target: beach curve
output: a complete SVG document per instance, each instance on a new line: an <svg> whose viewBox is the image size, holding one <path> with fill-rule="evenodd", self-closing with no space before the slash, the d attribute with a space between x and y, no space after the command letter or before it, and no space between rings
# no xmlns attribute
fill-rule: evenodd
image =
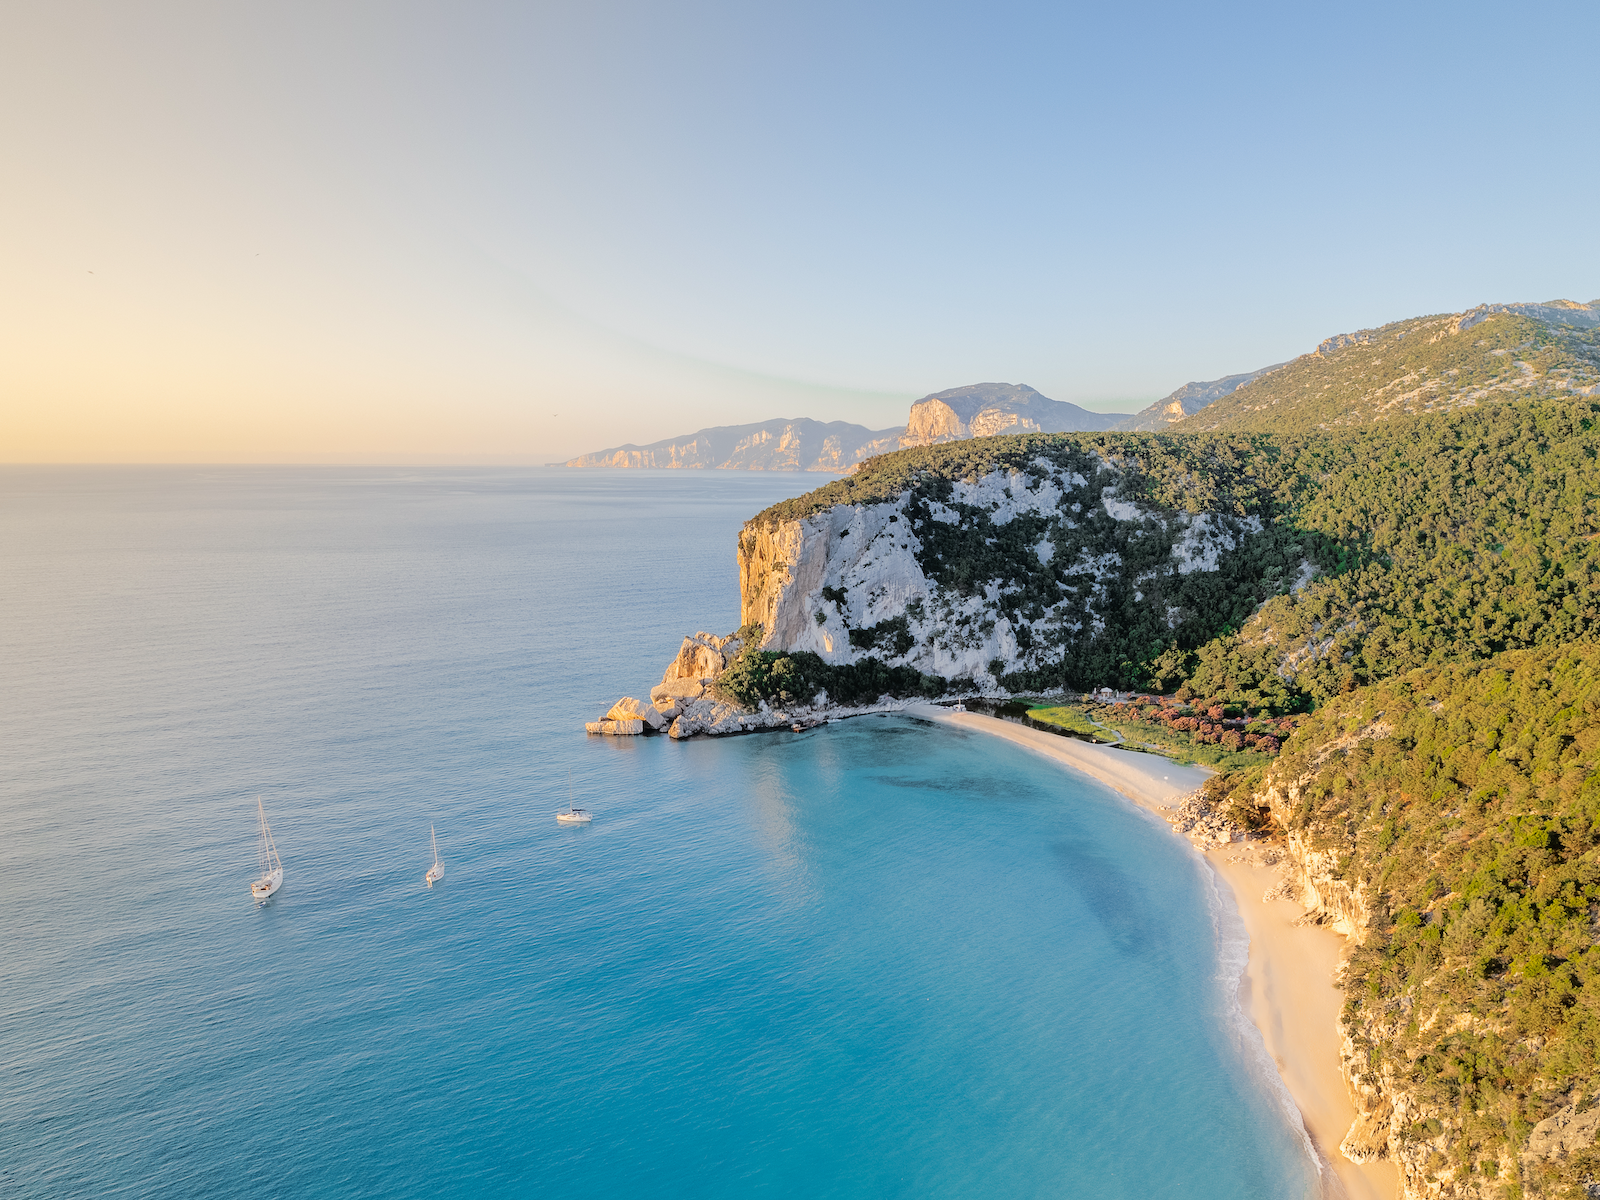
<svg viewBox="0 0 1600 1200"><path fill-rule="evenodd" d="M1276 874L1249 845L1235 844L1199 852L1212 870L1219 891L1229 896L1248 937L1248 957L1239 981L1239 1006L1256 1028L1325 1170L1326 1192L1354 1200L1391 1200L1399 1194L1398 1171L1388 1162L1350 1163L1337 1148L1356 1113L1339 1067L1340 1036L1337 1021L1344 999L1334 980L1343 948L1343 938L1323 927L1301 923L1306 911L1291 900L1265 898L1278 882ZM907 715L1005 739L1106 784L1133 803L1165 819L1212 773L1204 768L1176 763L1155 753L1129 752L1037 730L983 714L960 712L928 703L906 707Z"/></svg>

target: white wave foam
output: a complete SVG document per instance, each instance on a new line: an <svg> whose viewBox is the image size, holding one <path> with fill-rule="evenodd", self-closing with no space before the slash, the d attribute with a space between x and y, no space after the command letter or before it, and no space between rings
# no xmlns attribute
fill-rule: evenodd
<svg viewBox="0 0 1600 1200"><path fill-rule="evenodd" d="M1303 1116L1265 1045L1263 1035L1245 1011L1240 999L1241 982L1248 965L1249 935L1228 888L1224 887L1213 865L1196 851L1203 865L1202 878L1218 950L1217 986L1222 990L1227 1029L1245 1067L1277 1105L1290 1129L1297 1134L1306 1156L1317 1172L1318 1183L1317 1194L1322 1200L1344 1200L1347 1194L1331 1165L1321 1156L1305 1127Z"/></svg>

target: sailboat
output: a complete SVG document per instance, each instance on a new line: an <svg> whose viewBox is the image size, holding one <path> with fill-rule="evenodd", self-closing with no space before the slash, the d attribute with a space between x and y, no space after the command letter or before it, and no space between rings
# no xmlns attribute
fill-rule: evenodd
<svg viewBox="0 0 1600 1200"><path fill-rule="evenodd" d="M439 859L435 832L432 825L430 825L430 835L433 852L433 863L425 876L425 881L430 888L437 882L441 880L444 874L442 864Z"/></svg>
<svg viewBox="0 0 1600 1200"><path fill-rule="evenodd" d="M556 818L558 823L573 824L590 823L593 815L586 810L573 807L572 800L572 794L571 775L569 770L569 802L568 809L557 813Z"/></svg>
<svg viewBox="0 0 1600 1200"><path fill-rule="evenodd" d="M258 853L260 876L251 886L252 896L258 901L264 901L279 889L283 881L283 868L265 816L261 800L258 795L258 811L260 822Z"/></svg>

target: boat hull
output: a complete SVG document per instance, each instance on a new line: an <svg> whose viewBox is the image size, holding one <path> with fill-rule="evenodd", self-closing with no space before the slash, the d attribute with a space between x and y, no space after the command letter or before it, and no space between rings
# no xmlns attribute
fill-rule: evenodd
<svg viewBox="0 0 1600 1200"><path fill-rule="evenodd" d="M557 813L556 818L559 823L572 824L590 823L592 817L588 814Z"/></svg>
<svg viewBox="0 0 1600 1200"><path fill-rule="evenodd" d="M253 898L263 900L274 894L281 886L283 878L283 872L281 867L250 885Z"/></svg>
<svg viewBox="0 0 1600 1200"><path fill-rule="evenodd" d="M425 875L425 881L427 886L431 887L443 878L443 872L442 867L435 866L428 871Z"/></svg>

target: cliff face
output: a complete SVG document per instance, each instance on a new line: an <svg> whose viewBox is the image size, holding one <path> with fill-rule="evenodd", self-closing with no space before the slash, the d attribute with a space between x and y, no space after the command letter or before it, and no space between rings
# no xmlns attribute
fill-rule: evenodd
<svg viewBox="0 0 1600 1200"><path fill-rule="evenodd" d="M1438 1200L1443 1197L1499 1197L1499 1183L1482 1190L1472 1185L1457 1187L1454 1179L1441 1178L1440 1164L1454 1157L1451 1145L1459 1135L1459 1113L1456 1106L1428 1102L1410 1086L1405 1064L1371 1052L1414 1017L1412 1003L1402 1002L1390 1007L1367 1006L1356 1013L1347 1008L1340 1021L1340 1067L1358 1114L1339 1144L1339 1151L1352 1161L1391 1160L1400 1171L1402 1200ZM1370 895L1362 882L1352 883L1341 874L1341 856L1336 848L1317 848L1311 835L1291 831L1286 839L1291 873L1290 888L1315 920L1344 935L1352 948L1366 941L1373 918ZM1264 795L1279 829L1290 828L1307 779L1273 782ZM1496 1173L1515 1178L1518 1163L1514 1154L1501 1153Z"/></svg>
<svg viewBox="0 0 1600 1200"><path fill-rule="evenodd" d="M1082 450L1072 450L964 480L931 480L874 503L840 503L803 516L750 521L738 538L742 622L764 628L763 650L810 651L835 666L871 658L949 680L966 678L980 687L1000 687L1003 677L1070 670L1095 671L1096 656L1120 661L1121 648L1102 636L1109 622L1138 629L1137 637L1163 647L1188 622L1207 623L1208 582L1222 572L1254 569L1239 559L1263 525L1255 516L1167 510L1133 496L1138 472Z"/></svg>
<svg viewBox="0 0 1600 1200"><path fill-rule="evenodd" d="M1286 882L1316 918L1346 936L1340 1061L1359 1113L1339 1147L1352 1159L1388 1158L1398 1166L1406 1200L1490 1200L1590 1196L1600 1167L1600 1041L1600 769L1600 646L1583 640L1559 647L1502 652L1487 660L1426 667L1341 696L1304 720L1254 793L1285 837L1294 874Z"/></svg>
<svg viewBox="0 0 1600 1200"><path fill-rule="evenodd" d="M929 395L913 404L899 447L912 447L992 435L1031 432L1071 432L1109 429L1124 418L1119 414L1097 414L1066 402L1050 400L1029 386L984 382Z"/></svg>

